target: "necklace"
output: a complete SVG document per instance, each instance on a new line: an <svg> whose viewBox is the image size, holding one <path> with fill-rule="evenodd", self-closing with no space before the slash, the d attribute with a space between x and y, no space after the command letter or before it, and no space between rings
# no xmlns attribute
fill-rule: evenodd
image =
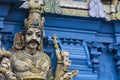
<svg viewBox="0 0 120 80"><path fill-rule="evenodd" d="M29 59L32 60L33 65L36 66L37 60L41 58L42 58L43 54L43 52L40 52L35 55L31 55L24 50L23 49L22 54L24 57Z"/></svg>

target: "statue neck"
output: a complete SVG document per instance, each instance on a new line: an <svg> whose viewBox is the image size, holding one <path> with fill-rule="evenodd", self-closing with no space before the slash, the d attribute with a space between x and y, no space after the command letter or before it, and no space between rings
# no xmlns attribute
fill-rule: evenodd
<svg viewBox="0 0 120 80"><path fill-rule="evenodd" d="M34 55L38 53L38 52L36 48L34 49L30 49L32 48L25 47L25 51L29 54Z"/></svg>

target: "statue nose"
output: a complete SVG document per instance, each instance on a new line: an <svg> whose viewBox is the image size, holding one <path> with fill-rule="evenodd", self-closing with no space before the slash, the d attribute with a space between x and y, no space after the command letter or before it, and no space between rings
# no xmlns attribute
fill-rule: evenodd
<svg viewBox="0 0 120 80"><path fill-rule="evenodd" d="M37 38L35 34L31 37L34 39L36 39Z"/></svg>

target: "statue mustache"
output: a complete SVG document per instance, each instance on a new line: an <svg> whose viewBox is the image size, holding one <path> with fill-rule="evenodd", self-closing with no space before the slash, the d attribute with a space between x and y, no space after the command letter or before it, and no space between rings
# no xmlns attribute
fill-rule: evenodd
<svg viewBox="0 0 120 80"><path fill-rule="evenodd" d="M33 42L37 43L39 45L41 43L34 39L31 40L27 43L29 44Z"/></svg>

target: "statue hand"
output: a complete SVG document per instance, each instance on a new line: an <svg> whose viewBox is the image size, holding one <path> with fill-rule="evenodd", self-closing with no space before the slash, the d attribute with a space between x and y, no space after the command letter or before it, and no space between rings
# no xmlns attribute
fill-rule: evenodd
<svg viewBox="0 0 120 80"><path fill-rule="evenodd" d="M15 75L12 71L7 71L6 74L7 79L10 80L17 80L16 76Z"/></svg>
<svg viewBox="0 0 120 80"><path fill-rule="evenodd" d="M4 73L5 75L7 71L10 70L10 62L9 58L3 57L5 58L2 58L0 66L0 72L3 76Z"/></svg>
<svg viewBox="0 0 120 80"><path fill-rule="evenodd" d="M10 62L9 58L4 57L1 62L1 67L3 68L10 69Z"/></svg>

